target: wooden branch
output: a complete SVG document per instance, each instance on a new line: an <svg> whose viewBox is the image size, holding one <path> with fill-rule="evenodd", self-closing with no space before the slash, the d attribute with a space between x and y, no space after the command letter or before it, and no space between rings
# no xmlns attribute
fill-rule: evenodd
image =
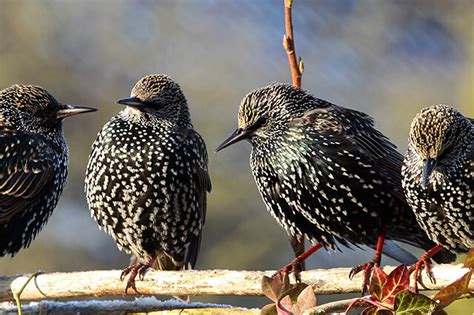
<svg viewBox="0 0 474 315"><path fill-rule="evenodd" d="M293 85L298 88L301 87L301 79L304 68L302 59L300 58L298 63L296 56L294 36L293 31L292 12L292 8L293 0L285 0L285 25L286 33L283 38L283 46L288 56L292 78Z"/></svg>
<svg viewBox="0 0 474 315"><path fill-rule="evenodd" d="M348 299L331 302L320 305L313 308L308 309L303 312L303 315L320 315L336 313L341 313L345 311L351 303L360 298L354 298L352 299Z"/></svg>
<svg viewBox="0 0 474 315"><path fill-rule="evenodd" d="M139 293L129 290L129 296L136 295L205 295L209 296L222 295L255 296L261 295L261 283L263 275L271 276L275 271L240 271L222 270L200 271L158 271L150 270L143 281L137 281L136 286ZM124 296L125 283L119 280L121 270L113 270L109 271L91 271L81 272L40 274L27 285L21 295L21 300L35 300L90 297L97 296ZM350 268L320 269L301 272L302 281L312 285L316 294L360 293L362 278L360 274L352 281L348 279ZM430 285L430 289L438 289L461 277L468 270L459 265L436 265L433 269L437 281L436 285ZM17 292L27 280L27 276L11 276L0 277L0 301L13 300L13 292ZM386 272L392 271L393 267L385 267ZM474 288L474 280L471 280L471 288Z"/></svg>
<svg viewBox="0 0 474 315"><path fill-rule="evenodd" d="M151 314L163 314L166 310L166 314L187 315L196 314L211 315L226 314L255 315L259 314L259 310L255 309L249 309L224 305L197 302L189 303L182 302L175 300L167 300L163 301L159 300L154 297L141 297L131 300L102 300L98 301L92 300L59 302L57 301L45 301L25 303L22 306L22 312L27 313L54 314L73 314L77 313L94 314L100 313L103 314L114 314L135 313L135 312ZM13 303L4 302L0 304L0 314L16 314L17 308Z"/></svg>

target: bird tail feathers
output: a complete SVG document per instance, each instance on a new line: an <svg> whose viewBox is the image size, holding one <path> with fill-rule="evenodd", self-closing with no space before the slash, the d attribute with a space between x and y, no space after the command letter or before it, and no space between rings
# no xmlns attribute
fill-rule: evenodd
<svg viewBox="0 0 474 315"><path fill-rule="evenodd" d="M393 259L398 261L399 262L404 264L409 265L416 263L418 259L413 255L409 252L401 247L396 241L392 240L388 240L386 239L384 243L383 249L383 253Z"/></svg>

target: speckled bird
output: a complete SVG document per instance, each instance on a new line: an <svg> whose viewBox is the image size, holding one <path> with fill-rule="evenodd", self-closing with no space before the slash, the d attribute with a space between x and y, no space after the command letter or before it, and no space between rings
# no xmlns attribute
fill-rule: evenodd
<svg viewBox="0 0 474 315"><path fill-rule="evenodd" d="M252 144L250 163L255 181L268 211L290 235L306 235L313 243L319 243L327 248L337 248L337 242L344 245L367 245L374 247L385 226L387 238L430 249L433 244L416 222L415 216L406 202L401 185L401 169L403 157L386 137L374 128L374 120L364 113L338 106L316 98L306 91L286 84L274 84L252 91L242 100L238 116L238 129L216 149L220 150L245 138ZM443 261L453 259L451 255L437 259Z"/></svg>
<svg viewBox="0 0 474 315"><path fill-rule="evenodd" d="M474 212L474 120L465 117L455 109L447 105L435 105L424 109L416 115L411 124L408 149L402 170L403 186L408 202L412 208L420 225L426 232L431 240L454 252L465 252L474 246Z"/></svg>
<svg viewBox="0 0 474 315"><path fill-rule="evenodd" d="M0 256L15 255L20 249L28 247L31 242L46 223L56 206L65 184L67 175L68 155L68 148L63 133L62 121L66 117L96 110L85 106L73 106L60 103L42 87L31 85L14 85L0 91Z"/></svg>
<svg viewBox="0 0 474 315"><path fill-rule="evenodd" d="M138 259L122 272L121 279L130 273L129 279L125 290L135 285L134 279L139 272L141 279L149 266L164 270L178 270L194 268L198 254L206 212L206 197L211 188L207 165L208 161L206 148L203 139L193 128L186 99L179 85L168 76L155 74L146 76L136 83L131 92L131 97L116 102L127 106L103 127L93 145L88 164L85 185L88 203L93 217L102 228L113 237L120 249L134 256Z"/></svg>

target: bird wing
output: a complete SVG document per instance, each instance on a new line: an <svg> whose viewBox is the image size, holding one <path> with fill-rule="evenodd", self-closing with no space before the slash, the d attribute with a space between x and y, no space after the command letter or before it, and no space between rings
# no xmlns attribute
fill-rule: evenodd
<svg viewBox="0 0 474 315"><path fill-rule="evenodd" d="M22 211L36 198L42 195L42 191L47 185L52 183L54 174L54 153L49 145L48 146L42 138L32 135L3 128L0 132L0 153L1 160L0 171L0 224L6 222L11 218Z"/></svg>
<svg viewBox="0 0 474 315"><path fill-rule="evenodd" d="M211 191L212 187L208 171L208 157L205 143L201 136L192 129L188 129L185 135L186 150L188 154L186 154L192 167L192 177L195 191L197 194L199 205L199 210L201 221L201 226L203 226L205 222L207 209L207 193ZM193 235L185 256L185 264L186 268L194 268L196 263L200 247L202 236L202 227L198 235Z"/></svg>
<svg viewBox="0 0 474 315"><path fill-rule="evenodd" d="M384 222L390 222L394 219L407 220L407 224L412 224L417 227L413 213L407 213L408 207L405 201L401 183L401 169L403 157L389 140L373 127L373 119L363 113L331 105L310 110L300 117L292 120L289 124L285 141L294 143L288 146L292 151L285 155L285 161L280 161L280 165L285 165L285 172L290 174L293 179L284 180L288 195L295 194L291 199L299 200L297 212L303 214L306 219L319 228L315 233L310 231L306 234L315 236L319 242L332 244L327 232L332 232L332 237L338 241L345 240L353 244L362 244L376 241L376 233L368 233ZM381 209L382 202L378 200L383 200L387 204ZM287 159L296 155L300 158L296 159ZM362 235L361 231L366 231L368 235ZM371 194L381 194L376 198Z"/></svg>
<svg viewBox="0 0 474 315"><path fill-rule="evenodd" d="M471 167L473 168L472 172L473 171L474 172L474 164L474 138L473 136L470 144L468 148L468 158L470 159L471 163ZM474 134L474 118L468 118L471 124L471 134Z"/></svg>
<svg viewBox="0 0 474 315"><path fill-rule="evenodd" d="M321 134L330 139L337 141L340 145L336 149L358 150L360 155L366 157L375 172L384 174L385 178L389 180L389 184L397 189L392 192L401 200L405 200L404 194L401 185L401 168L403 161L403 157L397 150L396 146L385 136L380 132L374 128L374 122L373 118L364 113L342 107L333 106L323 108L319 108L308 111L300 120L308 128L314 128L318 134Z"/></svg>
<svg viewBox="0 0 474 315"><path fill-rule="evenodd" d="M468 184L472 191L474 188L474 136L471 136L472 138L471 142L468 147L467 158L468 156L469 163L468 167L469 173L469 179ZM474 119L469 118L469 119L471 123L471 134L474 135Z"/></svg>

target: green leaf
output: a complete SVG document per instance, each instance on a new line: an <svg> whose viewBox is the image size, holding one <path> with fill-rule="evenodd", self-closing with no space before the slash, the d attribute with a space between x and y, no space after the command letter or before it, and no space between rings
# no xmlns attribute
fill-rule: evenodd
<svg viewBox="0 0 474 315"><path fill-rule="evenodd" d="M474 268L474 248L471 248L467 254L464 263L464 267L469 268Z"/></svg>
<svg viewBox="0 0 474 315"><path fill-rule="evenodd" d="M469 285L473 270L471 270L464 275L459 279L455 281L449 285L441 289L433 298L433 300L438 302L440 309L445 307L451 303L455 300L459 298L464 294L469 292Z"/></svg>
<svg viewBox="0 0 474 315"><path fill-rule="evenodd" d="M277 311L276 306L273 302L272 304L268 304L263 307L260 312L260 315L278 315Z"/></svg>
<svg viewBox="0 0 474 315"><path fill-rule="evenodd" d="M395 297L394 305L394 309L397 315L419 315L428 314L433 310L436 305L434 301L424 295L417 293L412 292L408 290L405 290L398 293Z"/></svg>
<svg viewBox="0 0 474 315"><path fill-rule="evenodd" d="M383 288L385 284L387 281L387 276L383 271L383 270L376 266L374 266L370 283L369 288L369 292L371 296L374 301L379 301L379 302L383 300Z"/></svg>

